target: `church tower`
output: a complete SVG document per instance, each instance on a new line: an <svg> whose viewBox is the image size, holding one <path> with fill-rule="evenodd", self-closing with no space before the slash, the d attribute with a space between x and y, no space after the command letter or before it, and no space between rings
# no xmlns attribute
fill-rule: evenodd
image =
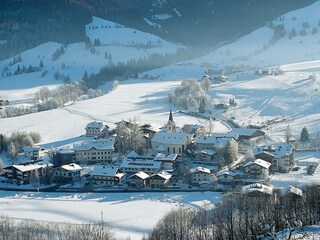
<svg viewBox="0 0 320 240"><path fill-rule="evenodd" d="M169 119L166 126L168 132L174 132L176 131L176 127L175 122L174 123L172 112L170 108L170 112Z"/></svg>

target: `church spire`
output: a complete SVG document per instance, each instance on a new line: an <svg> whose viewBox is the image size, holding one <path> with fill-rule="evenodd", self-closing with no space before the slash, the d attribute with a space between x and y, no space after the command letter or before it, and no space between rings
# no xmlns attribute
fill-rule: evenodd
<svg viewBox="0 0 320 240"><path fill-rule="evenodd" d="M173 118L171 108L170 110L169 121L172 122L173 122Z"/></svg>

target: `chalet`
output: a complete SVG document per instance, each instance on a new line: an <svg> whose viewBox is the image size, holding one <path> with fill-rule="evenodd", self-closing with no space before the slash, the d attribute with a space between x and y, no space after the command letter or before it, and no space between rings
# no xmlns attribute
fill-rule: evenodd
<svg viewBox="0 0 320 240"><path fill-rule="evenodd" d="M258 179L265 180L269 178L269 168L271 165L270 163L261 159L255 159L255 160L247 162L243 167L245 173L247 178L253 178Z"/></svg>
<svg viewBox="0 0 320 240"><path fill-rule="evenodd" d="M239 171L235 171L223 170L224 171L220 171L215 174L217 178L217 182L222 190L227 190L231 188L233 188L237 186L242 185L243 173Z"/></svg>
<svg viewBox="0 0 320 240"><path fill-rule="evenodd" d="M233 128L230 133L239 134L239 140L242 141L247 141L252 140L250 141L256 140L254 141L263 140L265 136L265 132L262 131L258 129L250 128Z"/></svg>
<svg viewBox="0 0 320 240"><path fill-rule="evenodd" d="M31 159L34 160L35 160L41 157L45 154L45 150L46 150L45 148L38 146L29 147L31 146L25 146L24 148L23 146L23 151L25 155L26 156Z"/></svg>
<svg viewBox="0 0 320 240"><path fill-rule="evenodd" d="M5 176L10 180L14 181L19 184L26 184L30 183L32 176L36 177L40 177L46 174L48 171L52 166L52 164L42 164L44 165L39 164L35 164L29 163L31 164L23 164L11 165L4 168Z"/></svg>
<svg viewBox="0 0 320 240"><path fill-rule="evenodd" d="M171 174L168 173L164 171L153 174L154 175L149 176L148 181L148 185L153 188L162 188L162 189L166 187L169 183L170 182Z"/></svg>
<svg viewBox="0 0 320 240"><path fill-rule="evenodd" d="M103 132L108 130L110 128L106 125L105 125L101 122L93 121L95 122L92 122L88 123L85 129L86 131L86 136L89 137L97 138L100 137Z"/></svg>
<svg viewBox="0 0 320 240"><path fill-rule="evenodd" d="M238 149L238 143L234 135L232 134L227 134L227 133L223 135L221 134L216 134L205 136L197 136L195 139L195 143L196 149L197 151L206 150L213 150L217 153L221 153L223 154L228 144L234 144Z"/></svg>
<svg viewBox="0 0 320 240"><path fill-rule="evenodd" d="M253 197L258 198L265 197L269 198L274 201L276 201L276 195L273 187L269 186L259 183L255 183L253 184L247 185L242 187L241 190L241 194L245 195L249 197Z"/></svg>
<svg viewBox="0 0 320 240"><path fill-rule="evenodd" d="M178 154L166 154L158 153L154 158L154 160L161 163L161 169L164 170L172 170L174 165L175 165L178 160L179 156Z"/></svg>
<svg viewBox="0 0 320 240"><path fill-rule="evenodd" d="M274 143L274 144L267 146L257 146L253 151L254 155L256 159L261 159L271 163L271 165L270 169L273 171L287 172L290 171L294 164L294 149L292 145L288 143Z"/></svg>
<svg viewBox="0 0 320 240"><path fill-rule="evenodd" d="M124 182L125 176L125 174L121 172L119 168L112 167L108 167L104 165L99 165L101 166L95 166L91 173L90 174L92 178L93 184L97 185L110 186L120 185Z"/></svg>
<svg viewBox="0 0 320 240"><path fill-rule="evenodd" d="M221 76L215 77L212 79L214 80L218 83L222 83L227 81L228 79L229 78L223 75L219 75Z"/></svg>
<svg viewBox="0 0 320 240"><path fill-rule="evenodd" d="M198 185L204 182L209 183L211 183L213 179L213 175L208 168L201 167L198 167L190 169L191 181L192 184L194 185Z"/></svg>
<svg viewBox="0 0 320 240"><path fill-rule="evenodd" d="M70 163L72 164L64 165L63 165L53 170L53 174L56 182L65 183L72 183L77 182L81 180L81 171L84 169L78 165L74 163Z"/></svg>
<svg viewBox="0 0 320 240"><path fill-rule="evenodd" d="M85 163L90 164L103 163L107 163L112 161L112 155L114 151L114 143L108 140L95 140L97 141L87 142L83 142L75 144L74 143L73 149L75 152L76 163Z"/></svg>
<svg viewBox="0 0 320 240"><path fill-rule="evenodd" d="M132 159L125 157L122 161L121 165L120 166L121 171L129 175L140 172L144 172L148 174L153 174L157 172L161 169L161 162L157 161L140 158Z"/></svg>
<svg viewBox="0 0 320 240"><path fill-rule="evenodd" d="M128 180L130 187L137 188L142 188L146 186L147 184L147 180L149 176L149 175L143 172L138 172L128 177Z"/></svg>
<svg viewBox="0 0 320 240"><path fill-rule="evenodd" d="M202 149L204 150L199 150L195 152L195 156L196 156L195 160L192 162L195 163L203 165L220 166L221 162L221 159L217 156L216 151L215 151L211 149Z"/></svg>

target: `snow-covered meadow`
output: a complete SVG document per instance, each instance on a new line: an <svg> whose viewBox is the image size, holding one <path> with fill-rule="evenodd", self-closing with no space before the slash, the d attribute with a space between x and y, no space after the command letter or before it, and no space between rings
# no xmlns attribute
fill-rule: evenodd
<svg viewBox="0 0 320 240"><path fill-rule="evenodd" d="M115 233L116 239L127 239L138 240L147 235L152 228L166 213L178 207L189 208L195 206L201 206L218 203L220 197L220 193L205 192L183 193L179 192L175 193L95 193L38 193L0 192L0 211L2 216L18 219L30 219L48 222L60 222L80 224L83 223L96 223L102 220L110 225Z"/></svg>

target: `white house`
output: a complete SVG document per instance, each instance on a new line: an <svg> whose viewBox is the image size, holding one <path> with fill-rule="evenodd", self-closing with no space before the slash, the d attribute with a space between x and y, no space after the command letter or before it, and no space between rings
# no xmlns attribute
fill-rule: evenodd
<svg viewBox="0 0 320 240"><path fill-rule="evenodd" d="M141 158L132 159L125 157L122 161L120 168L122 172L127 173L127 175L133 174L139 172L144 172L148 174L152 174L157 172L160 171L161 167L161 162L147 159Z"/></svg>
<svg viewBox="0 0 320 240"><path fill-rule="evenodd" d="M255 160L247 162L245 165L243 165L244 170L247 175L247 177L252 178L250 177L255 178L265 180L269 177L269 168L271 165L272 164L268 162L261 159L255 159Z"/></svg>
<svg viewBox="0 0 320 240"><path fill-rule="evenodd" d="M124 182L125 178L125 174L121 172L119 168L113 167L108 167L104 165L98 165L100 166L95 166L91 173L90 174L92 177L93 183L97 185L111 186L118 185L122 184Z"/></svg>
<svg viewBox="0 0 320 240"><path fill-rule="evenodd" d="M293 146L289 143L274 143L274 144L266 146L258 146L254 148L253 153L255 157L266 161L270 163L271 163L271 169L275 171L279 171L288 172L293 167L294 163L294 150Z"/></svg>
<svg viewBox="0 0 320 240"><path fill-rule="evenodd" d="M194 184L200 184L204 182L209 183L211 183L213 179L213 175L208 168L200 167L201 166L194 168L190 169L191 179L191 183Z"/></svg>
<svg viewBox="0 0 320 240"><path fill-rule="evenodd" d="M128 176L128 181L131 187L136 188L142 188L146 186L147 184L147 180L149 176L147 173L141 172L139 172L134 174L129 177Z"/></svg>
<svg viewBox="0 0 320 240"><path fill-rule="evenodd" d="M32 146L34 147L29 146L25 146L24 148L23 146L23 151L25 155L26 156L30 158L31 159L35 160L41 157L45 154L45 151L46 149L42 147L38 146Z"/></svg>
<svg viewBox="0 0 320 240"><path fill-rule="evenodd" d="M75 182L80 181L81 177L81 171L84 169L78 165L74 163L70 163L72 164L63 165L53 170L53 174L57 182Z"/></svg>
<svg viewBox="0 0 320 240"><path fill-rule="evenodd" d="M161 163L161 169L166 170L172 170L174 165L178 160L179 156L178 154L166 154L158 153L154 158L154 160Z"/></svg>
<svg viewBox="0 0 320 240"><path fill-rule="evenodd" d="M148 178L148 183L150 187L155 188L165 188L169 183L172 175L164 171L160 172L159 172L152 175Z"/></svg>
<svg viewBox="0 0 320 240"><path fill-rule="evenodd" d="M74 144L73 149L75 152L75 158L77 163L85 163L89 164L104 163L111 162L112 160L112 154L114 151L114 143L108 140L96 140L98 141L86 142L85 142Z"/></svg>
<svg viewBox="0 0 320 240"><path fill-rule="evenodd" d="M96 138L100 136L101 135L103 131L107 130L109 127L101 122L100 122L95 121L93 122L88 123L85 129L86 131L86 136L88 137L92 137Z"/></svg>

